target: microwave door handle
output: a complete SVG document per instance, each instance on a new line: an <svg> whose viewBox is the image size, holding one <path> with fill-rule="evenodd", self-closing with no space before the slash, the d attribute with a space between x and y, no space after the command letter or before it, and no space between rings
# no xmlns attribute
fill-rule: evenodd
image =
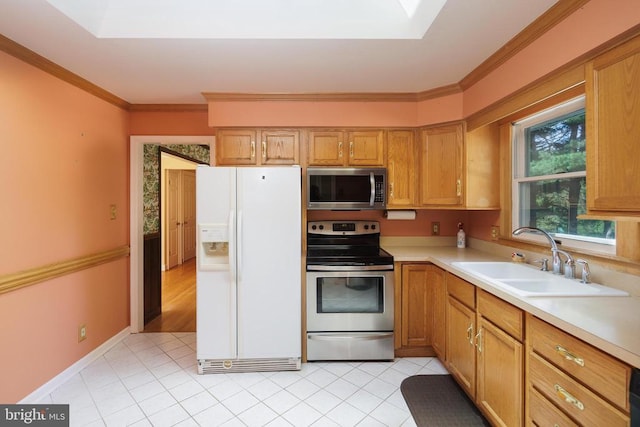
<svg viewBox="0 0 640 427"><path fill-rule="evenodd" d="M371 190L370 197L370 201L369 205L373 207L374 206L375 196L375 177L373 172L370 172L370 182Z"/></svg>

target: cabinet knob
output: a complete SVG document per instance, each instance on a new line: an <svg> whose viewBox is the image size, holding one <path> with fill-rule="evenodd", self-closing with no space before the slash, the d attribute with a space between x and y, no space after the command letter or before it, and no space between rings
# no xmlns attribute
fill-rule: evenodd
<svg viewBox="0 0 640 427"><path fill-rule="evenodd" d="M339 152L338 154L339 158L342 158L343 154L343 149L342 151L343 143L341 142L338 143Z"/></svg>
<svg viewBox="0 0 640 427"><path fill-rule="evenodd" d="M265 161L266 159L267 154L266 151L266 141L262 141L262 157Z"/></svg>
<svg viewBox="0 0 640 427"><path fill-rule="evenodd" d="M251 141L251 147L250 156L252 159L255 158L255 141Z"/></svg>
<svg viewBox="0 0 640 427"><path fill-rule="evenodd" d="M349 144L350 148L349 147L350 156L352 159L354 155L353 148L353 142L352 140Z"/></svg>

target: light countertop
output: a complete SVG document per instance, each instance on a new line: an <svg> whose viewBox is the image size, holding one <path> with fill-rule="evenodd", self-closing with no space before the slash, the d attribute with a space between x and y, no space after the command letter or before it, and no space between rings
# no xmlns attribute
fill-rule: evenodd
<svg viewBox="0 0 640 427"><path fill-rule="evenodd" d="M553 325L619 359L635 367L640 369L640 297L635 296L593 297L522 297L507 292L473 276L469 275L450 263L462 261L510 261L509 258L471 248L459 249L449 246L430 246L411 243L407 245L400 241L382 241L382 247L394 256L394 262L430 262L450 272Z"/></svg>

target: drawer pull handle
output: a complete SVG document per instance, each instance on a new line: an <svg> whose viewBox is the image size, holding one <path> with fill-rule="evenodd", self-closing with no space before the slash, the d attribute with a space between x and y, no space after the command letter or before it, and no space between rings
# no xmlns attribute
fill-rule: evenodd
<svg viewBox="0 0 640 427"><path fill-rule="evenodd" d="M556 345L555 348L557 352L567 360L573 361L575 363L580 366L584 367L585 365L584 359L576 356L563 347L559 345Z"/></svg>
<svg viewBox="0 0 640 427"><path fill-rule="evenodd" d="M555 383L554 387L558 396L568 403L571 404L580 410L584 410L585 408L583 403L572 395L559 385Z"/></svg>

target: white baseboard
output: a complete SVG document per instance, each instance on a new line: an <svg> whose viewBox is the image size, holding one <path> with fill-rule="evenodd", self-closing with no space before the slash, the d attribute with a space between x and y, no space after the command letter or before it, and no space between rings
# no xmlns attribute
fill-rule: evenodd
<svg viewBox="0 0 640 427"><path fill-rule="evenodd" d="M39 402L52 392L94 361L100 357L126 337L130 335L130 327L127 327L106 341L101 345L95 349L40 387L17 403L20 404L34 404Z"/></svg>

